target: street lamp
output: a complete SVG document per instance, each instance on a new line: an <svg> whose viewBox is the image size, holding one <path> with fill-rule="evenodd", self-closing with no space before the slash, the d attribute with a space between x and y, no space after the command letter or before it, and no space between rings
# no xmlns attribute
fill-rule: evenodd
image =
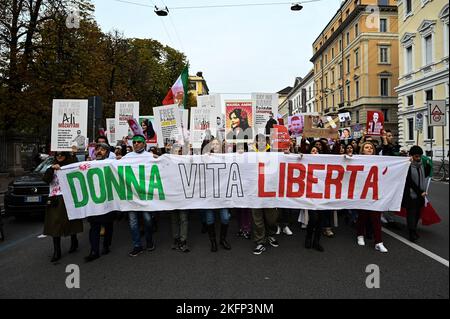
<svg viewBox="0 0 450 319"><path fill-rule="evenodd" d="M167 5L165 8L161 9L156 6L155 5L155 9L154 12L159 16L167 16L169 12L169 8L168 10Z"/></svg>
<svg viewBox="0 0 450 319"><path fill-rule="evenodd" d="M303 6L298 3L294 4L292 4L291 9L293 11L299 11L303 9Z"/></svg>

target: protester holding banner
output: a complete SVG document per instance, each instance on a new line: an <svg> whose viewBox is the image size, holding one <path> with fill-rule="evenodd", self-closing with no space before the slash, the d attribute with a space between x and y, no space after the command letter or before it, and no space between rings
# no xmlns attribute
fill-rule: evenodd
<svg viewBox="0 0 450 319"><path fill-rule="evenodd" d="M373 228L375 243L375 249L383 253L387 253L388 251L384 245L382 241L381 222L381 212L377 211L359 210L358 216L356 224L357 228L357 241L358 245L363 246L365 245L364 237L366 229L366 225L369 218ZM374 145L370 142L364 142L361 146L361 155L375 155L375 149Z"/></svg>
<svg viewBox="0 0 450 319"><path fill-rule="evenodd" d="M101 228L104 227L104 232L103 236L104 238L103 245L102 254L105 255L109 253L112 240L113 228L113 223L116 216L114 211L103 215L95 216L91 216L87 218L90 224L89 238L91 249L89 255L85 257L85 261L88 262L94 261L100 257L100 244ZM103 143L98 143L96 147L95 156L95 161L104 160L109 158L110 148L109 144Z"/></svg>
<svg viewBox="0 0 450 319"><path fill-rule="evenodd" d="M220 244L224 249L229 250L232 248L226 240L230 218L230 213L228 208L222 208L220 209L206 209L206 219L209 237L211 245L211 252L217 252L217 245L215 227L215 217L216 213L219 213L221 221L220 232ZM211 146L210 153L214 153L218 154L222 153L222 143L217 139L213 139L210 143Z"/></svg>
<svg viewBox="0 0 450 319"><path fill-rule="evenodd" d="M422 162L423 149L419 146L415 145L410 148L409 154L411 157L411 163L407 177L402 202L402 206L407 210L407 223L409 234L409 240L412 242L416 242L420 237L417 232L417 227L421 214L421 210L425 204L425 197L427 196L426 189L426 176L428 176L426 169Z"/></svg>
<svg viewBox="0 0 450 319"><path fill-rule="evenodd" d="M274 208L264 208L262 209L252 209L253 227L253 239L256 244L253 254L258 255L266 251L266 247L267 243L274 247L278 247L279 245L278 241L272 236L276 234L277 228L276 224L278 217L278 211ZM258 134L255 138L255 145L254 151L259 153L260 152L270 152L270 145L266 142L266 138L264 134Z"/></svg>
<svg viewBox="0 0 450 319"><path fill-rule="evenodd" d="M103 135L99 135L95 140L96 143L99 144L106 144L109 146L108 159L116 159L116 157L115 152L111 151L113 150L110 145L107 137Z"/></svg>
<svg viewBox="0 0 450 319"><path fill-rule="evenodd" d="M133 244L133 249L128 255L132 257L136 257L144 251L141 240L140 234L139 221L139 217L141 214L141 212L129 211L129 224L131 232ZM134 135L132 140L133 146L133 152L127 153L123 158L152 158L155 156L153 154L146 151L146 141L144 135ZM153 239L152 220L151 212L142 212L142 214L144 221L144 225L147 248L148 251L153 251L155 247Z"/></svg>
<svg viewBox="0 0 450 319"><path fill-rule="evenodd" d="M57 152L52 166L47 169L43 177L43 180L50 185L50 191L45 216L44 230L43 234L54 237L53 238L54 253L51 262L55 262L61 258L61 236L71 236L71 245L68 253L74 253L78 248L78 242L76 234L83 232L83 224L81 219L77 219L69 221L58 177L55 172L62 167L73 163L77 161L67 152Z"/></svg>

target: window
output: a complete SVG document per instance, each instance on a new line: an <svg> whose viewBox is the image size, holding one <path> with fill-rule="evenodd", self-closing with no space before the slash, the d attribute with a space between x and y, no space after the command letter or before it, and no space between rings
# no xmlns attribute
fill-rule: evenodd
<svg viewBox="0 0 450 319"><path fill-rule="evenodd" d="M325 88L328 88L328 77L329 76L325 75Z"/></svg>
<svg viewBox="0 0 450 319"><path fill-rule="evenodd" d="M332 107L336 106L335 105L335 97L333 92L332 99Z"/></svg>
<svg viewBox="0 0 450 319"><path fill-rule="evenodd" d="M310 85L309 90L309 99L313 98L312 97L312 89Z"/></svg>
<svg viewBox="0 0 450 319"><path fill-rule="evenodd" d="M425 95L426 101L430 101L433 100L433 91L434 90L430 89L425 91Z"/></svg>
<svg viewBox="0 0 450 319"><path fill-rule="evenodd" d="M342 79L343 69L343 64L341 63L339 63L339 79Z"/></svg>
<svg viewBox="0 0 450 319"><path fill-rule="evenodd" d="M432 35L429 35L424 38L425 43L425 62L424 60L426 66L432 63L433 62L432 53Z"/></svg>
<svg viewBox="0 0 450 319"><path fill-rule="evenodd" d="M330 58L334 59L335 54L334 53L334 46L331 50L331 55L332 57Z"/></svg>
<svg viewBox="0 0 450 319"><path fill-rule="evenodd" d="M347 90L347 101L350 102L351 93L350 88L350 84L347 84L346 88Z"/></svg>
<svg viewBox="0 0 450 319"><path fill-rule="evenodd" d="M343 88L340 88L340 103L344 103L344 95Z"/></svg>
<svg viewBox="0 0 450 319"><path fill-rule="evenodd" d="M408 123L408 140L413 141L414 139L414 122L412 118L408 118L410 119L407 119Z"/></svg>
<svg viewBox="0 0 450 319"><path fill-rule="evenodd" d="M325 65L329 64L328 63L328 56L326 53L325 58Z"/></svg>
<svg viewBox="0 0 450 319"><path fill-rule="evenodd" d="M413 106L414 104L414 100L413 95L409 95L408 97L407 95L407 106Z"/></svg>
<svg viewBox="0 0 450 319"><path fill-rule="evenodd" d="M339 52L343 51L342 50L342 40L339 40Z"/></svg>
<svg viewBox="0 0 450 319"><path fill-rule="evenodd" d="M389 63L389 48L387 47L380 47L379 53L380 51L379 62L382 63Z"/></svg>
<svg viewBox="0 0 450 319"><path fill-rule="evenodd" d="M412 0L405 0L405 5L406 3L405 10L405 11L407 15L411 13L412 9Z"/></svg>
<svg viewBox="0 0 450 319"><path fill-rule="evenodd" d="M381 111L383 112L384 120L385 122L389 122L389 116L388 116L389 114L388 109L382 109Z"/></svg>
<svg viewBox="0 0 450 319"><path fill-rule="evenodd" d="M359 27L358 23L356 24L355 25L355 39L359 34Z"/></svg>
<svg viewBox="0 0 450 319"><path fill-rule="evenodd" d="M346 34L346 41L347 47L349 45L350 41L350 34L348 31Z"/></svg>
<svg viewBox="0 0 450 319"><path fill-rule="evenodd" d="M386 18L382 18L381 20L380 18L380 32L387 32L387 20Z"/></svg>
<svg viewBox="0 0 450 319"><path fill-rule="evenodd" d="M359 50L355 50L355 68L359 66Z"/></svg>
<svg viewBox="0 0 450 319"><path fill-rule="evenodd" d="M356 110L355 113L355 123L359 123L360 121L359 110Z"/></svg>
<svg viewBox="0 0 450 319"><path fill-rule="evenodd" d="M357 100L360 96L360 92L359 83L358 79L355 83L355 86L356 98Z"/></svg>
<svg viewBox="0 0 450 319"><path fill-rule="evenodd" d="M389 92L388 79L386 78L381 78L380 81L380 95L384 97L385 97L389 96Z"/></svg>
<svg viewBox="0 0 450 319"><path fill-rule="evenodd" d="M410 46L405 49L406 53L406 64L405 71L406 69L406 74L412 73L413 69L413 58L412 54L413 54L412 46Z"/></svg>
<svg viewBox="0 0 450 319"><path fill-rule="evenodd" d="M350 64L351 62L350 61L350 57L347 57L347 74L350 73L350 66L351 68Z"/></svg>
<svg viewBox="0 0 450 319"><path fill-rule="evenodd" d="M450 30L449 23L446 23L444 26L444 50L445 56L448 56L449 54L449 40Z"/></svg>
<svg viewBox="0 0 450 319"><path fill-rule="evenodd" d="M335 81L335 71L336 70L332 69L331 74L331 83L334 83Z"/></svg>

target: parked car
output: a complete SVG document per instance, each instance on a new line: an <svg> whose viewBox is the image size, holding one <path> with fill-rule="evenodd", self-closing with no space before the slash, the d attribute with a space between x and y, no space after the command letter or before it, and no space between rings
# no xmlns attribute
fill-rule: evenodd
<svg viewBox="0 0 450 319"><path fill-rule="evenodd" d="M33 214L44 214L49 192L49 186L42 179L44 173L53 164L53 157L47 157L29 174L19 177L10 183L4 198L4 203L5 213L19 218L23 216L27 216Z"/></svg>

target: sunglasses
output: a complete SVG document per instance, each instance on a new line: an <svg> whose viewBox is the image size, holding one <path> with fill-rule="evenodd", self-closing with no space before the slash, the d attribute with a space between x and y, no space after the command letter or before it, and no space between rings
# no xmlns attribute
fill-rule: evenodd
<svg viewBox="0 0 450 319"><path fill-rule="evenodd" d="M141 141L133 141L132 144L140 143L144 143Z"/></svg>

